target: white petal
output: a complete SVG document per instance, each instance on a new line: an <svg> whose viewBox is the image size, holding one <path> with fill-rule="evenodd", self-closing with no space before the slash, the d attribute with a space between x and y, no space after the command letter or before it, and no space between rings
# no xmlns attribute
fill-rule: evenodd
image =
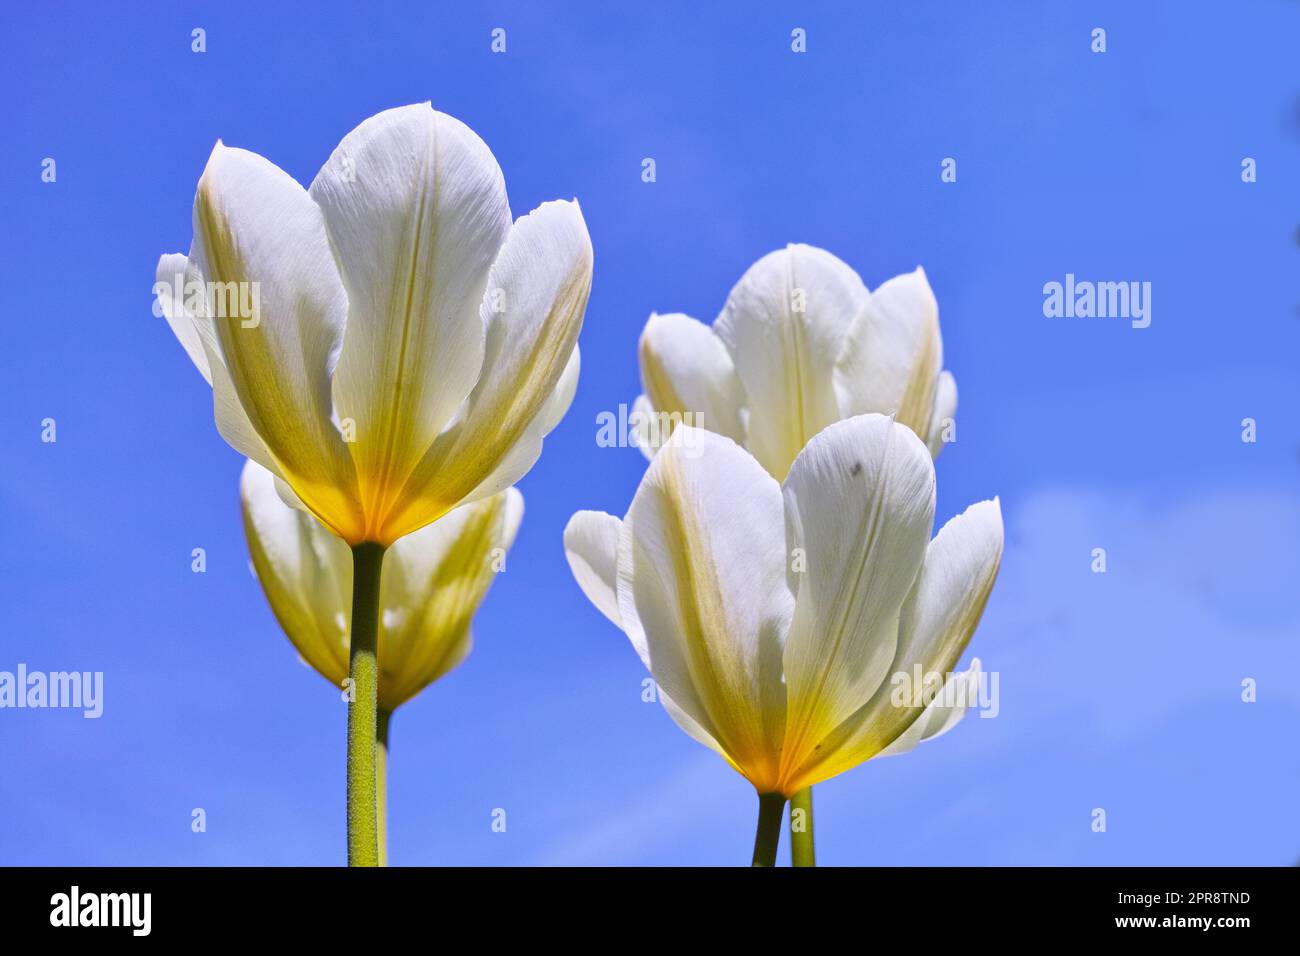
<svg viewBox="0 0 1300 956"><path fill-rule="evenodd" d="M939 329L937 303L922 268L889 280L871 294L863 311L853 323L835 367L834 380L841 415L845 417L872 412L893 415L923 438L928 439L936 386L942 365L942 346Z"/></svg>
<svg viewBox="0 0 1300 956"><path fill-rule="evenodd" d="M504 427L501 419L522 412L534 412L555 392L568 372L567 397L561 403L561 415L576 385L577 365L572 364L591 282L592 248L584 219L577 202L554 201L545 203L515 223L492 268L480 311L488 330L483 374L470 398L467 418L482 426ZM553 426L560 417L554 414L548 423Z"/></svg>
<svg viewBox="0 0 1300 956"><path fill-rule="evenodd" d="M673 426L680 421L728 436L743 444L745 436L741 420L743 394L730 354L711 328L684 314L655 314L650 317L640 338L638 352L641 377L648 399L662 426L654 430L661 444L667 440Z"/></svg>
<svg viewBox="0 0 1300 956"><path fill-rule="evenodd" d="M660 704L674 722L686 733L695 740L715 751L738 770L742 769L734 763L721 744L692 717L673 700L663 689L659 688L656 693Z"/></svg>
<svg viewBox="0 0 1300 956"><path fill-rule="evenodd" d="M237 452L279 475L279 466L252 424L239 400L216 338L216 330L204 304L205 280L195 261L177 253L160 257L155 288L161 307L174 333L200 372L213 388L214 416L219 433Z"/></svg>
<svg viewBox="0 0 1300 956"><path fill-rule="evenodd" d="M188 258L182 254L164 254L157 265L155 289L160 307L170 327L186 353L207 382L211 385L212 376L199 332L194 319L185 309L185 288Z"/></svg>
<svg viewBox="0 0 1300 956"><path fill-rule="evenodd" d="M544 427L557 421L556 406L547 407L571 366L591 283L592 252L586 227L576 202L549 202L515 223L492 268L481 310L488 329L482 374L461 417L437 439L406 484L397 507L388 517L389 533L400 535L420 526L478 491L489 476L507 474L509 481L517 480L535 460L539 443L515 454L510 468L502 470L518 443L540 442L540 435L528 431L540 414Z"/></svg>
<svg viewBox="0 0 1300 956"><path fill-rule="evenodd" d="M398 557L405 580L404 586L412 589L410 593L424 595L449 554L473 527L476 521L484 521L482 533L493 539L504 537L507 530L512 541L518 523L517 517L512 523L514 527L507 529L503 523L509 499L515 499L522 512L522 497L516 489L510 489L500 500L490 503L456 508L440 519L411 534L399 539L392 545L386 558L384 572L388 574L388 559L394 555ZM419 604L406 592L393 591L389 601L395 606ZM491 549L486 545L480 550L485 555Z"/></svg>
<svg viewBox="0 0 1300 956"><path fill-rule="evenodd" d="M579 348L575 347L553 392L506 456L483 482L462 500L462 505L496 493L520 480L530 471L540 457L545 437L556 427L568 410L576 393L581 364Z"/></svg>
<svg viewBox="0 0 1300 956"><path fill-rule="evenodd" d="M206 283L195 259L169 254L160 260L156 287L160 304L173 330L200 372L213 388L214 416L219 434L239 453L279 475L279 466L252 424L239 399L221 353L215 329L204 302ZM175 292L177 275L180 276L182 294L178 298ZM169 287L166 292L158 285L165 282ZM194 341L188 338L190 331L195 335ZM196 341L198 350L190 353Z"/></svg>
<svg viewBox="0 0 1300 956"><path fill-rule="evenodd" d="M897 650L899 613L927 549L934 511L934 469L928 450L910 430L882 416L869 414L834 424L815 437L795 460L784 488L789 547L804 555L805 569L791 574L797 592L796 611L783 656L789 699L789 714L785 753L787 769L798 767L837 725L871 698L884 678Z"/></svg>
<svg viewBox="0 0 1300 956"><path fill-rule="evenodd" d="M581 511L573 515L564 532L566 556L575 578L586 596L610 621L621 628L617 598L617 555L622 522L616 517L603 512ZM690 736L726 757L719 743L675 702L662 687L656 687L657 698L670 717ZM645 667L650 670L649 654L644 642L644 633L638 630L635 637L630 637L635 651Z"/></svg>
<svg viewBox="0 0 1300 956"><path fill-rule="evenodd" d="M927 444L933 456L937 458L944 445L944 431L949 420L955 420L958 398L957 389L954 378L950 372L945 370L939 376L931 420L928 433Z"/></svg>
<svg viewBox="0 0 1300 956"><path fill-rule="evenodd" d="M355 422L357 440L352 445L368 510L382 511L386 500L404 481L473 388L482 367L485 331L479 308L491 266L512 224L502 174L488 147L470 128L424 103L385 111L364 121L341 141L310 187L311 196L321 208L348 296L347 332L333 389L339 417Z"/></svg>
<svg viewBox="0 0 1300 956"><path fill-rule="evenodd" d="M575 344L558 382L532 424L540 426L541 438L555 428L567 413L575 396L581 369L581 357L579 347Z"/></svg>
<svg viewBox="0 0 1300 956"><path fill-rule="evenodd" d="M972 504L961 514L949 520L930 544L900 619L898 671L920 660L927 670L947 672L955 665L974 632L989 597L1000 566L1004 535L999 499Z"/></svg>
<svg viewBox="0 0 1300 956"><path fill-rule="evenodd" d="M275 489L283 503L290 507L300 511L309 512L309 510L288 484L277 475L274 477Z"/></svg>
<svg viewBox="0 0 1300 956"><path fill-rule="evenodd" d="M795 456L812 436L841 417L833 385L833 372L849 327L867 299L867 290L855 272L832 254L810 246L793 245L763 257L748 270L733 290L713 329L728 348L743 386L749 412L747 446L770 473L783 480Z"/></svg>
<svg viewBox="0 0 1300 956"><path fill-rule="evenodd" d="M209 357L218 403L222 402L216 365L223 364L236 399L282 475L301 499L339 534L349 538L359 517L352 460L332 419L331 378L341 342L346 314L346 299L330 250L319 208L293 179L257 154L216 145L198 185L194 207L194 242L189 263L210 291L195 313L211 327L222 361Z"/></svg>
<svg viewBox="0 0 1300 956"><path fill-rule="evenodd" d="M879 752L878 756L893 756L911 751L921 742L942 736L959 723L970 705L977 700L978 683L981 668L980 660L976 657L967 671L951 675L940 692L917 719L892 743Z"/></svg>
<svg viewBox="0 0 1300 956"><path fill-rule="evenodd" d="M347 633L351 606L352 556L346 544L328 531L310 515L287 506L276 491L274 475L252 460L246 462L240 484L243 519L254 568L276 619L305 661L338 688L349 673Z"/></svg>
<svg viewBox="0 0 1300 956"><path fill-rule="evenodd" d="M498 545L506 549L510 548L513 544L522 521L524 510L524 502L523 495L517 489L511 488L505 492L505 509L499 534Z"/></svg>
<svg viewBox="0 0 1300 956"><path fill-rule="evenodd" d="M640 394L634 401L628 421L632 428L632 438L647 460L652 460L660 446L669 436L663 435L656 425L657 420L654 407L646 395Z"/></svg>
<svg viewBox="0 0 1300 956"><path fill-rule="evenodd" d="M621 628L617 597L617 561L619 536L622 524L621 519L603 512L579 511L572 516L565 529L563 537L566 557L575 579L586 596L607 619ZM643 646L637 650L648 668L648 656Z"/></svg>
<svg viewBox="0 0 1300 956"><path fill-rule="evenodd" d="M781 682L781 644L793 603L786 581L786 560L779 487L754 459L728 438L681 425L649 467L620 531L617 588L620 620L635 648L645 647L656 683L760 790L776 787L785 692Z"/></svg>
<svg viewBox="0 0 1300 956"><path fill-rule="evenodd" d="M523 498L513 487L503 493L457 509L412 534L396 540L385 557L381 599L384 616L378 651L381 707L392 710L463 661L469 651L471 620L499 571L506 569L505 554L512 544L523 514Z"/></svg>
<svg viewBox="0 0 1300 956"><path fill-rule="evenodd" d="M922 708L912 703L912 696L904 693L902 706L894 697L897 690L915 689L918 671L922 682L951 673L974 633L996 578L1003 548L1003 524L997 499L972 504L965 512L949 520L927 547L925 557L900 614L897 652L889 668L890 677L866 703L823 740L818 758L805 764L800 773L824 779L869 759L894 742L921 716Z"/></svg>

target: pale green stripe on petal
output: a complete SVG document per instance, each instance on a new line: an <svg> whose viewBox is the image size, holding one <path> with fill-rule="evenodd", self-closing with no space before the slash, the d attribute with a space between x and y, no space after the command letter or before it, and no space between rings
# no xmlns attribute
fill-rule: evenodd
<svg viewBox="0 0 1300 956"><path fill-rule="evenodd" d="M355 440L348 445L356 461L371 534L378 538L382 519L413 469L454 415L479 378L484 356L485 326L479 309L491 266L512 224L502 174L490 150L470 128L425 103L387 110L369 118L343 138L310 187L310 195L321 208L348 299L347 331L332 391L339 418L349 421Z"/></svg>
<svg viewBox="0 0 1300 956"><path fill-rule="evenodd" d="M434 443L403 488L391 513L385 517L385 537L399 537L429 522L470 496L508 461L519 442L530 443L513 461L519 478L535 459L532 442L540 439L530 430L540 414L548 425L555 420L549 404L571 366L591 285L592 251L585 223L576 202L547 202L514 224L491 270L481 312L488 329L482 375L468 399L463 413Z"/></svg>

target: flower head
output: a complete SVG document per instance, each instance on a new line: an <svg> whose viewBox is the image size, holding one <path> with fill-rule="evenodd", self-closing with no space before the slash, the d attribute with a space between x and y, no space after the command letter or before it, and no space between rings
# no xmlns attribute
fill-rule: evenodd
<svg viewBox="0 0 1300 956"><path fill-rule="evenodd" d="M660 702L684 731L718 752L762 793L792 794L878 755L900 752L952 726L961 714L973 674L946 676L952 689L933 700L897 699L895 674L950 675L977 626L998 570L1004 537L998 501L978 502L948 522L933 540L934 472L931 455L911 429L882 415L869 414L834 423L812 438L794 460L782 485L731 438L681 425L652 461L625 519L591 511L575 514L565 531L566 552L576 578L592 602L625 633L658 685Z"/></svg>
<svg viewBox="0 0 1300 956"><path fill-rule="evenodd" d="M640 338L639 355L644 394L637 399L642 448L650 455L678 420L728 436L747 448L776 479L783 480L796 456L813 436L835 421L871 412L894 416L927 443L933 456L942 449L944 423L956 413L957 393L953 375L943 370L937 302L922 269L896 277L870 293L855 272L831 253L806 245L791 245L760 258L736 284L712 328L683 314L651 315Z"/></svg>
<svg viewBox="0 0 1300 956"><path fill-rule="evenodd" d="M213 388L217 429L234 448L274 473L286 498L309 511L349 544L371 541L386 546L469 501L491 496L514 483L536 462L544 438L569 407L578 374L577 340L590 288L593 250L577 202L549 202L513 223L500 170L489 149L467 126L425 104L388 110L365 121L344 138L307 190L259 154L216 144L197 187L190 254L162 256L155 288L163 311L185 349Z"/></svg>
<svg viewBox="0 0 1300 956"><path fill-rule="evenodd" d="M398 540L386 553L380 598L378 706L390 712L462 662L471 650L471 621L513 541L523 514L523 496L514 487L455 509L434 523ZM275 488L273 475L250 459L240 477L243 518L254 568L276 618L305 661L337 687L349 676L349 624L351 620L353 560L348 546L307 513L284 504Z"/></svg>

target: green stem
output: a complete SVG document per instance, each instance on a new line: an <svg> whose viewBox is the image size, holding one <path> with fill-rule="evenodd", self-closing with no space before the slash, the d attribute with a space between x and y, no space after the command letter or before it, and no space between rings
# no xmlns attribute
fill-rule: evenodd
<svg viewBox="0 0 1300 956"><path fill-rule="evenodd" d="M380 866L387 866L387 771L389 744L389 731L392 712L381 707L377 713L376 752L376 802L378 825L377 824L378 860Z"/></svg>
<svg viewBox="0 0 1300 956"><path fill-rule="evenodd" d="M352 697L348 707L347 776L347 810L348 862L350 866L375 866L379 864L376 761L378 672L377 655L381 572L385 548L376 543L366 542L353 546L353 597L350 639L350 670Z"/></svg>
<svg viewBox="0 0 1300 956"><path fill-rule="evenodd" d="M799 790L791 797L790 804L791 837L792 845L792 865L796 867L812 867L816 866L813 821L813 805L812 786Z"/></svg>
<svg viewBox="0 0 1300 956"><path fill-rule="evenodd" d="M775 867L777 852L782 825L782 818L786 800L785 796L780 793L759 794L759 811L752 862L753 867Z"/></svg>

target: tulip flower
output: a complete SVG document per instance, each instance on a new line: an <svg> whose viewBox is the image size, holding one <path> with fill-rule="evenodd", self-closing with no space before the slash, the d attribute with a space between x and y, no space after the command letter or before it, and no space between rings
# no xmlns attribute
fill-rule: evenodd
<svg viewBox="0 0 1300 956"><path fill-rule="evenodd" d="M190 254L162 256L155 287L160 307L182 345L212 386L217 430L235 449L269 470L286 501L309 512L352 548L355 567L350 667L357 696L349 711L349 860L360 864L377 861L377 836L374 819L375 653L380 575L385 548L462 504L489 497L520 479L538 458L543 438L565 413L577 383L579 333L591 283L592 249L577 202L548 202L513 223L501 172L489 149L468 127L424 104L381 112L345 136L307 190L259 154L217 144L197 185Z"/></svg>
<svg viewBox="0 0 1300 956"><path fill-rule="evenodd" d="M384 825L390 721L395 709L464 661L471 648L471 622L513 542L523 514L523 496L512 488L455 509L434 523L396 541L388 553L379 601L381 622L377 647L378 683L377 773L380 862L386 855ZM345 687L349 674L349 631L352 597L352 557L347 545L308 514L285 504L275 489L273 474L250 459L241 476L242 513L253 566L276 619L305 662L336 687Z"/></svg>
<svg viewBox="0 0 1300 956"><path fill-rule="evenodd" d="M565 531L566 554L576 579L593 604L624 631L658 686L660 704L686 733L715 751L752 783L761 799L755 863L773 863L783 806L793 794L873 758L903 752L953 726L970 700L975 673L951 674L979 622L999 567L1004 533L998 500L979 502L948 522L932 540L935 472L929 451L911 429L883 415L865 414L832 424L807 442L780 483L753 456L727 437L681 424L648 468L625 518L585 510L574 515ZM944 684L942 693L898 693L917 671Z"/></svg>
<svg viewBox="0 0 1300 956"><path fill-rule="evenodd" d="M793 245L760 258L739 280L712 328L684 314L652 314L638 343L643 392L634 406L640 446L650 456L679 420L725 435L746 447L777 480L783 480L798 453L814 435L835 421L867 413L893 415L926 442L935 457L943 447L945 426L956 412L957 394L954 377L943 369L937 302L922 269L890 279L871 293L854 271L831 253L806 245Z"/></svg>
<svg viewBox="0 0 1300 956"><path fill-rule="evenodd" d="M783 480L795 456L818 431L836 420L871 412L893 415L925 441L936 458L951 435L958 396L953 376L943 369L937 303L922 269L888 280L872 294L850 267L829 252L806 245L791 245L760 258L737 283L712 328L682 314L651 315L639 342L639 359L644 390L633 408L639 446L649 457L681 421L729 436L748 448L777 480ZM792 797L792 837L797 865L812 864L812 794L802 792ZM802 826L794 827L794 809L802 810Z"/></svg>

